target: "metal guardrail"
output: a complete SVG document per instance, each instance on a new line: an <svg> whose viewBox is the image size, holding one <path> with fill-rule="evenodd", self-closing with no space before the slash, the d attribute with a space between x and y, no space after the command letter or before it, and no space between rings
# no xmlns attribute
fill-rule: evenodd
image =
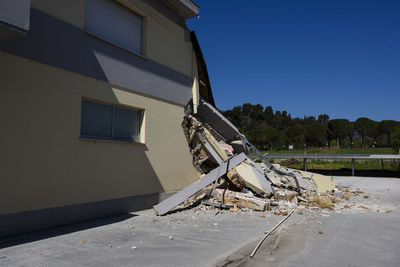
<svg viewBox="0 0 400 267"><path fill-rule="evenodd" d="M307 171L307 159L337 159L335 160L344 159L350 159L352 162L352 176L356 175L355 174L355 160L381 160L382 163L384 159L385 160L400 160L400 155L386 154L269 154L267 153L263 155L269 159L303 159L304 163L304 170Z"/></svg>

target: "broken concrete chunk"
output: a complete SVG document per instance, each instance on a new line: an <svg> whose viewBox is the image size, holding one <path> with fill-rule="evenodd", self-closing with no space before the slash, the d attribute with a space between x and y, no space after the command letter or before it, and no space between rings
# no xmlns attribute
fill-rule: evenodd
<svg viewBox="0 0 400 267"><path fill-rule="evenodd" d="M200 203L200 201L208 196L212 191L212 186L210 183L210 185L196 193L177 206L177 208L181 209L194 206L199 203Z"/></svg>
<svg viewBox="0 0 400 267"><path fill-rule="evenodd" d="M211 144L209 140L212 138L206 138L206 135L207 134L198 132L197 134L199 139L203 145L204 150L208 156L209 155L214 161L214 162L220 164L222 161L227 159L226 153L223 158L221 155L222 155L221 151L218 152L216 149L216 145Z"/></svg>
<svg viewBox="0 0 400 267"><path fill-rule="evenodd" d="M273 193L270 182L267 180L264 174L259 172L254 166L250 164L251 160L248 159L246 162L243 162L239 165L236 168L237 173L242 180L244 181L245 185L253 190L259 194L269 196L273 194Z"/></svg>
<svg viewBox="0 0 400 267"><path fill-rule="evenodd" d="M299 171L303 177L311 177L315 182L317 187L317 191L320 193L324 193L331 190L335 189L335 185L333 181L331 176L327 176L319 174L308 172L303 171Z"/></svg>
<svg viewBox="0 0 400 267"><path fill-rule="evenodd" d="M333 210L334 206L334 205L331 199L327 197L319 196L315 195L310 202L311 204L315 204L317 206L321 208L326 208L332 210Z"/></svg>
<svg viewBox="0 0 400 267"><path fill-rule="evenodd" d="M264 174L264 168L263 170L262 165L261 163L257 163L250 159L246 160L247 163L251 165L260 173Z"/></svg>
<svg viewBox="0 0 400 267"><path fill-rule="evenodd" d="M297 196L298 202L302 202L307 203L308 201L304 198L298 196L298 198Z"/></svg>
<svg viewBox="0 0 400 267"><path fill-rule="evenodd" d="M316 191L320 193L322 193L335 189L335 185L333 181L331 176L327 176L310 172L292 169L281 166L278 164L273 164L274 168L281 171L285 172L289 172L293 173L296 177L301 188L305 190Z"/></svg>
<svg viewBox="0 0 400 267"><path fill-rule="evenodd" d="M265 211L268 207L270 202L264 199L250 196L247 194L226 190L224 195L224 189L217 189L215 192L215 197L218 201L222 202L222 201L224 197L224 204L230 204L237 205L237 207L242 208L246 208L251 209L257 211Z"/></svg>
<svg viewBox="0 0 400 267"><path fill-rule="evenodd" d="M233 148L232 146L221 141L219 143L224 149L226 154L232 156L234 151L233 152Z"/></svg>
<svg viewBox="0 0 400 267"><path fill-rule="evenodd" d="M279 189L281 190L276 190L275 192L277 200L283 200L291 202L294 200L296 200L297 203L297 199L298 193L299 192L290 190L284 189Z"/></svg>
<svg viewBox="0 0 400 267"><path fill-rule="evenodd" d="M245 186L246 186L244 182L239 176L237 173L236 168L234 168L226 174L226 176L236 187L240 192Z"/></svg>
<svg viewBox="0 0 400 267"><path fill-rule="evenodd" d="M317 191L317 185L312 177L313 176L309 177L303 176L300 172L296 170L292 170L292 172L296 177L300 187L304 190L311 191Z"/></svg>
<svg viewBox="0 0 400 267"><path fill-rule="evenodd" d="M245 154L241 153L221 163L221 165L202 177L197 181L188 186L155 206L153 207L159 215L164 215L172 209L177 206L190 197L211 183L216 181L219 178L224 175L230 170L248 158Z"/></svg>
<svg viewBox="0 0 400 267"><path fill-rule="evenodd" d="M225 152L225 148L218 142L217 141L210 133L207 129L203 129L204 133L205 133L205 137L209 143L215 151L222 159L222 160L226 160L228 157L226 153Z"/></svg>
<svg viewBox="0 0 400 267"><path fill-rule="evenodd" d="M243 141L241 140L235 140L230 143L232 146L235 153L246 153L247 155L248 151L243 143Z"/></svg>
<svg viewBox="0 0 400 267"><path fill-rule="evenodd" d="M277 174L271 170L267 170L269 171L265 171L265 174L268 179L269 180L270 180L272 184L279 187L283 185L278 174Z"/></svg>

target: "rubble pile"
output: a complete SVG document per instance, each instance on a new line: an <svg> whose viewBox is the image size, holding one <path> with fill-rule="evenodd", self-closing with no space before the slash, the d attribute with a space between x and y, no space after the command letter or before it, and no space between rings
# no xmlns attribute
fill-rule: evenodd
<svg viewBox="0 0 400 267"><path fill-rule="evenodd" d="M185 107L185 114L182 125L193 160L193 165L202 175L200 179L154 207L159 215L163 215L173 210L194 206L200 204L237 211L243 209L258 211L272 210L276 214L286 215L288 207L296 206L332 209L339 200L334 196L335 186L331 178L327 176L286 168L276 164L272 164L239 132L237 128L226 119L220 112L202 99L193 113L193 106L191 102Z"/></svg>

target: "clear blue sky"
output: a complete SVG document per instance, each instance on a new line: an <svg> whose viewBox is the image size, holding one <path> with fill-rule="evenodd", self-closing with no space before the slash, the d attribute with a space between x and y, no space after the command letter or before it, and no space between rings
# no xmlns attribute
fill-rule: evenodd
<svg viewBox="0 0 400 267"><path fill-rule="evenodd" d="M191 19L187 20L188 27L196 32L206 61L217 107L224 110L248 102L254 104L270 105L276 110L287 110L294 118L325 113L332 118L346 118L352 120L362 117L368 117L375 120L391 119L400 120L400 0L228 0L195 0L200 6L200 19Z"/></svg>

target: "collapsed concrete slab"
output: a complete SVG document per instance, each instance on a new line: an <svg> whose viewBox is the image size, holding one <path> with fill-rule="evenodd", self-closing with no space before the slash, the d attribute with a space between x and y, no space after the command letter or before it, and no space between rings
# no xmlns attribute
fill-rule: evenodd
<svg viewBox="0 0 400 267"><path fill-rule="evenodd" d="M241 154L234 156L223 162L222 162L220 166L202 177L197 181L188 186L162 202L153 207L160 216L165 214L205 187L214 182L215 182L222 176L242 162L247 158L245 154L241 153Z"/></svg>
<svg viewBox="0 0 400 267"><path fill-rule="evenodd" d="M253 162L249 159L245 160L247 161L240 163L235 169L240 178L244 181L245 185L251 189L259 194L264 196L269 197L273 194L273 189L271 188L271 184L266 178L263 172L261 172L254 167L250 162Z"/></svg>
<svg viewBox="0 0 400 267"><path fill-rule="evenodd" d="M246 207L257 211L264 210L267 203L274 201L278 203L285 201L297 205L298 201L305 204L311 196L334 189L334 184L329 182L328 178L324 176L286 168L276 164L271 164L265 156L240 133L238 129L213 106L201 99L200 103L197 109L197 113L193 112L191 101L185 108L185 114L182 125L190 151L193 156L193 164L198 171L205 175L199 180L154 207L159 215L164 215L182 203L203 203L208 206L229 208L232 203L236 208ZM209 202L208 200L198 201L206 197L204 193L196 198L191 196L208 186L210 192L207 199L213 198L220 202ZM229 192L226 196L229 200L225 200L225 195L220 196L221 190ZM220 183L218 178L223 178ZM209 186L212 182L214 186Z"/></svg>
<svg viewBox="0 0 400 267"><path fill-rule="evenodd" d="M197 114L200 119L205 122L222 136L224 137L226 141L232 141L236 139L240 134L239 130L227 119L215 108L212 105L201 99L200 104L197 111Z"/></svg>
<svg viewBox="0 0 400 267"><path fill-rule="evenodd" d="M310 172L283 167L278 164L272 164L275 168L283 171L290 172L294 173L298 179L300 186L305 190L312 191L316 191L320 193L324 193L331 190L335 189L335 185L332 179L332 177L320 174Z"/></svg>
<svg viewBox="0 0 400 267"><path fill-rule="evenodd" d="M308 177L314 181L316 185L318 193L324 193L335 189L335 184L332 179L332 177L319 174L315 173L308 172L304 171L299 171L302 175L304 177Z"/></svg>

